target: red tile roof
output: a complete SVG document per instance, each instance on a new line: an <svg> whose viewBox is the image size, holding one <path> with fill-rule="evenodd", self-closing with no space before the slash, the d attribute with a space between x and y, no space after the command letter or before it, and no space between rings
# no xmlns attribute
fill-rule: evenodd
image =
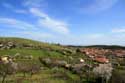
<svg viewBox="0 0 125 83"><path fill-rule="evenodd" d="M101 63L108 63L109 61L109 60L103 57L96 57L94 60Z"/></svg>

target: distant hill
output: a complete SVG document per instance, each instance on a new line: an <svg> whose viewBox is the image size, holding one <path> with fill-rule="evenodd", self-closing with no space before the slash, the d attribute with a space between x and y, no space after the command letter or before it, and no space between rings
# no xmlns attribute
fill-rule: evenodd
<svg viewBox="0 0 125 83"><path fill-rule="evenodd" d="M70 45L66 47L79 48L97 48L110 49L125 49L125 47L124 46L116 45L96 45L84 46L76 46Z"/></svg>
<svg viewBox="0 0 125 83"><path fill-rule="evenodd" d="M94 45L90 46L84 46L88 48L93 47L97 48L110 49L125 49L125 47L124 46L114 45Z"/></svg>

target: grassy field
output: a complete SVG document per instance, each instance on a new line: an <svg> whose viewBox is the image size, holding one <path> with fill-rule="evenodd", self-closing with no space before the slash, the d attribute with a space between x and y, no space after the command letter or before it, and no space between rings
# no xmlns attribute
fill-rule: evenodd
<svg viewBox="0 0 125 83"><path fill-rule="evenodd" d="M25 78L21 76L23 75L22 74L18 74L14 76L9 76L7 79L7 83L67 83L71 80L66 80L63 78L58 78L53 76L57 74L53 74L53 71L52 71L48 69L49 70L45 69L47 70L43 70L38 74L36 74L31 77L31 76L27 74Z"/></svg>
<svg viewBox="0 0 125 83"><path fill-rule="evenodd" d="M25 63L29 62L33 63L37 62L35 63L42 65L42 69L41 69L39 73L36 74L31 77L27 72L26 77L25 76L24 78L22 73L15 73L17 74L7 76L6 81L8 83L75 83L79 81L80 79L80 77L78 75L74 74L73 73L62 68L48 68L44 66L39 62L39 57L48 58L52 58L64 60L68 60L69 61L68 57L72 56L68 53L64 54L62 53L63 51L66 52L71 50L67 48L63 48L65 47L59 45L51 44L35 41L29 40L30 39L13 38L0 38L0 43L4 42L4 43L8 42L12 42L17 46L11 49L4 49L0 50L0 56L5 56L7 55L12 56L16 56L17 53L20 57L31 56L33 57L33 61L32 59L31 61L26 59L27 60L20 58L15 61L18 62ZM32 46L29 48L24 47L27 45L28 46ZM74 55L73 54L74 58L79 57Z"/></svg>
<svg viewBox="0 0 125 83"><path fill-rule="evenodd" d="M0 50L0 55L11 55L12 56L16 54L17 53L21 54L21 56L26 56L31 55L35 58L42 57L49 57L47 56L52 57L58 57L56 58L60 57L63 57L63 55L57 52L53 51L40 50L26 49L11 49L9 50Z"/></svg>
<svg viewBox="0 0 125 83"><path fill-rule="evenodd" d="M27 74L25 78L24 78L22 74L17 74L13 76L14 75L7 77L7 83L66 83L71 82L69 83L73 82L71 83L75 82L75 79L78 80L79 78L79 77L68 72L67 72L66 76L64 73L64 76L61 71L57 73L54 73L54 70L51 70L46 68L45 70L41 70L40 73L36 74L31 77L31 76ZM59 76L60 73L60 77ZM73 78L74 80L72 80ZM61 75L62 74L62 77Z"/></svg>

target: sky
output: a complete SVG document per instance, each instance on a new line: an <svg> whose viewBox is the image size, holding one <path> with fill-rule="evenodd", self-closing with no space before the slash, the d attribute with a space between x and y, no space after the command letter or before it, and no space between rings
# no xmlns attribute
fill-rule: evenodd
<svg viewBox="0 0 125 83"><path fill-rule="evenodd" d="M125 47L125 0L0 0L0 36L3 37L15 37L26 38L45 42L54 43L58 43L66 45L124 45Z"/></svg>

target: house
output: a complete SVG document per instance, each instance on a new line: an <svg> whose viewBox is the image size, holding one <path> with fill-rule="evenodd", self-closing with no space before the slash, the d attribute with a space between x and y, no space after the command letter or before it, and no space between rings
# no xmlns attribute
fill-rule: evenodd
<svg viewBox="0 0 125 83"><path fill-rule="evenodd" d="M84 63L86 61L84 59L80 58L80 63Z"/></svg>
<svg viewBox="0 0 125 83"><path fill-rule="evenodd" d="M102 56L98 56L94 58L95 61L101 63L109 63L109 59L106 58Z"/></svg>

